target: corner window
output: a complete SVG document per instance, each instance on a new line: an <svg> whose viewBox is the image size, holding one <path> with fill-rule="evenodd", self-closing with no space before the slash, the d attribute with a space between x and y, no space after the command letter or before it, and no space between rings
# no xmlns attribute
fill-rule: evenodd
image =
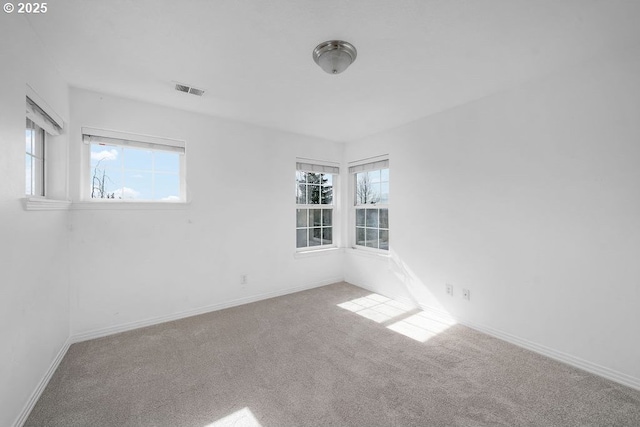
<svg viewBox="0 0 640 427"><path fill-rule="evenodd" d="M296 174L296 249L301 250L334 246L334 182L339 171L339 167L298 162Z"/></svg>
<svg viewBox="0 0 640 427"><path fill-rule="evenodd" d="M184 142L164 139L83 128L83 141L90 146L89 173L89 180L86 198L90 200L109 201L143 201L176 202L185 201L184 158L185 151Z"/></svg>
<svg viewBox="0 0 640 427"><path fill-rule="evenodd" d="M354 220L354 246L388 251L389 247L389 166L388 159L350 167L350 173L353 174L354 192L353 196L354 200L353 216Z"/></svg>

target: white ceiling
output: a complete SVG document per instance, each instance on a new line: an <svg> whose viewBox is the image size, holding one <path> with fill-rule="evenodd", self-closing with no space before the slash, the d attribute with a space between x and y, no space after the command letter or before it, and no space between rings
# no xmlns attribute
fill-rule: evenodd
<svg viewBox="0 0 640 427"><path fill-rule="evenodd" d="M260 125L340 141L349 141L478 99L610 51L639 43L640 0L214 0L106 0L100 1L60 0L50 2L47 14L28 17L31 24L50 52L62 75L71 85ZM325 74L312 60L311 52L318 43L331 39L344 39L358 48L358 59L345 73L336 76ZM206 89L202 98L174 91L175 81Z"/></svg>

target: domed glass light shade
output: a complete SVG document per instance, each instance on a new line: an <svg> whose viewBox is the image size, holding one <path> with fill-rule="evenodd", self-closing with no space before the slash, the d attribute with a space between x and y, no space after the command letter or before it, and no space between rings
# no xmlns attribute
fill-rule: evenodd
<svg viewBox="0 0 640 427"><path fill-rule="evenodd" d="M320 43L313 51L313 59L324 71L330 74L339 74L345 70L355 61L357 54L355 47L349 43L337 40Z"/></svg>

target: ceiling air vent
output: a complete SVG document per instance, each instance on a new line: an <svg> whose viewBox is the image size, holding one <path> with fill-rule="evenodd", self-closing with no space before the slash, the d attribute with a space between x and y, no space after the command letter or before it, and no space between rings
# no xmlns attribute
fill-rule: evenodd
<svg viewBox="0 0 640 427"><path fill-rule="evenodd" d="M201 96L204 94L204 90L199 89L185 85L177 83L176 82L175 89L176 90L182 92L189 93L197 96Z"/></svg>

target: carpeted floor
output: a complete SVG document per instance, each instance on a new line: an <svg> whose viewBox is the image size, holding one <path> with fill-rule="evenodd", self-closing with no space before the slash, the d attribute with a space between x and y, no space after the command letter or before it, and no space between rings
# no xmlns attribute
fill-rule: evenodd
<svg viewBox="0 0 640 427"><path fill-rule="evenodd" d="M544 426L613 425L640 426L640 392L559 363L457 324L451 326L350 284L337 284L72 345L26 422L27 426L187 426L199 427L237 425L257 427L335 425L363 426L528 425Z"/></svg>

